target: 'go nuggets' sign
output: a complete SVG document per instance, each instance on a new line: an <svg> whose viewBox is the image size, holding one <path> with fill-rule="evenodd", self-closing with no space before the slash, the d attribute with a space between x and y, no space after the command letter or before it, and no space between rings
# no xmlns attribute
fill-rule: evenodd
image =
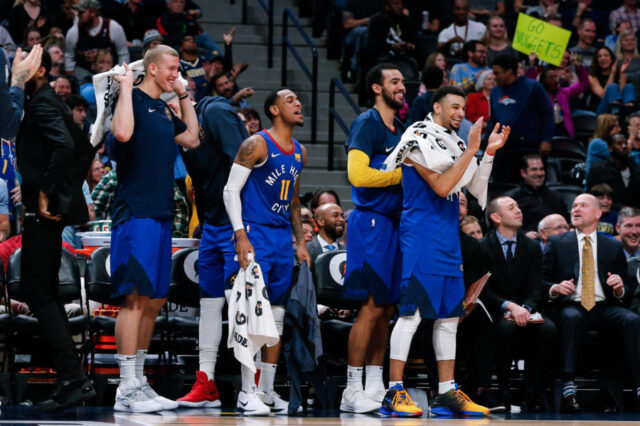
<svg viewBox="0 0 640 426"><path fill-rule="evenodd" d="M518 19L514 39L512 44L513 48L528 55L532 52L536 53L539 59L557 66L560 65L570 37L571 32L543 21L524 14L520 13Z"/></svg>

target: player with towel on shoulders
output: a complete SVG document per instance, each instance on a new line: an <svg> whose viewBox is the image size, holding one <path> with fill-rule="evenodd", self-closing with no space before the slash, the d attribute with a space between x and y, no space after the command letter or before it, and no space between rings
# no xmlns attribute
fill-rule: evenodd
<svg viewBox="0 0 640 426"><path fill-rule="evenodd" d="M390 342L390 388L385 397L380 412L387 415L402 416L416 411L406 409L405 405L412 403L403 387L403 373L413 336L422 318L435 319L432 338L439 376L438 393L431 407L431 413L437 415L457 415L480 416L488 414L489 410L472 402L455 384L454 373L457 325L464 312L462 304L465 292L460 243L458 234L459 194L464 185L476 197L483 208L486 203L487 186L495 153L507 140L511 128L497 124L489 136L487 149L479 165L475 156L480 147L482 128L482 117L473 125L469 133L468 146L455 134L464 117L465 96L461 89L451 86L439 88L433 95L433 112L423 121L415 123L405 131L401 141L384 163L390 171L401 165L403 180L403 209L400 224L400 239L402 254L402 287L400 301L400 317L393 330Z"/></svg>

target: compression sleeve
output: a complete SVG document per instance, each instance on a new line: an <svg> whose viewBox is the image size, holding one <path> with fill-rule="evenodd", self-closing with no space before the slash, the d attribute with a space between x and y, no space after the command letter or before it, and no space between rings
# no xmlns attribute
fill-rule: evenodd
<svg viewBox="0 0 640 426"><path fill-rule="evenodd" d="M348 178L351 184L356 187L385 187L400 184L402 174L400 167L390 172L379 170L369 167L370 159L365 152L355 149L350 149L348 155Z"/></svg>
<svg viewBox="0 0 640 426"><path fill-rule="evenodd" d="M234 232L244 228L242 218L242 206L240 194L252 170L237 163L233 163L228 180L223 191L223 199L227 213L233 228Z"/></svg>

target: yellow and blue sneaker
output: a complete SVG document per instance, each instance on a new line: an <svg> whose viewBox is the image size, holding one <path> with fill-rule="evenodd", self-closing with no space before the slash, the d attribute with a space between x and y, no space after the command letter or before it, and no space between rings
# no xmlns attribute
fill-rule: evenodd
<svg viewBox="0 0 640 426"><path fill-rule="evenodd" d="M412 400L410 396L403 388L402 384L397 384L388 390L384 398L379 412L384 415L389 415L395 417L417 417L422 416L423 412Z"/></svg>
<svg viewBox="0 0 640 426"><path fill-rule="evenodd" d="M463 416L473 416L475 417L488 415L490 411L487 407L481 406L475 403L460 389L452 389L443 394L438 394L431 406L430 410L433 415L444 416L462 415Z"/></svg>

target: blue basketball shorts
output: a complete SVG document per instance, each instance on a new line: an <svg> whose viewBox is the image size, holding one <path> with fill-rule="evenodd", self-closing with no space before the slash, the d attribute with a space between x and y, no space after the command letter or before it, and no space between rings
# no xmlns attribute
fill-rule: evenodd
<svg viewBox="0 0 640 426"><path fill-rule="evenodd" d="M234 259L236 255L233 239L234 235L233 229L231 225L217 226L206 224L202 225L202 235L199 249L198 268L200 283L201 297L212 298L224 297L224 290L232 288L233 280L239 269L239 263Z"/></svg>
<svg viewBox="0 0 640 426"><path fill-rule="evenodd" d="M172 219L136 218L132 216L127 220L112 229L110 255L111 277L111 296L116 297L131 294L135 288L139 294L153 298L163 298L167 296L169 288L171 273L171 241Z"/></svg>
<svg viewBox="0 0 640 426"><path fill-rule="evenodd" d="M402 288L400 300L400 316L412 316L418 308L421 317L431 319L460 317L464 315L463 302L465 294L465 289L463 276L430 275L428 266L421 266L419 261L409 277L402 280Z"/></svg>
<svg viewBox="0 0 640 426"><path fill-rule="evenodd" d="M255 251L255 260L260 266L262 270L270 302L272 306L285 304L288 291L291 286L294 262L293 251L292 234L291 227L273 227L249 223L245 223L245 229L249 239Z"/></svg>
<svg viewBox="0 0 640 426"><path fill-rule="evenodd" d="M402 260L399 239L399 219L394 219L378 213L360 210L355 208L349 217L347 232L347 258L345 278L345 282L342 293L344 298L366 301L371 295L376 305L388 305L395 304L400 297Z"/></svg>

